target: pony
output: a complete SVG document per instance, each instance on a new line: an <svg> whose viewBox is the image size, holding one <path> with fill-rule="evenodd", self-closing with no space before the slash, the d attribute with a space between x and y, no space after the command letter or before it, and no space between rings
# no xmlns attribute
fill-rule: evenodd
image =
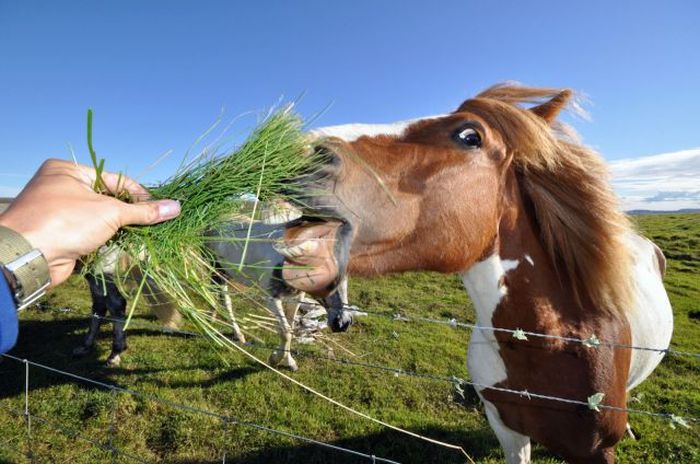
<svg viewBox="0 0 700 464"><path fill-rule="evenodd" d="M451 113L389 124L352 124L315 129L317 148L329 158L326 186L335 199L325 199L324 208L333 208L350 226L352 237L348 273L369 276L398 272L426 270L459 274L474 305L479 326L469 340L467 366L488 419L509 464L530 463L531 439L572 463L613 463L615 446L628 428L626 412L606 409L596 412L584 406L518 396L490 388L499 387L585 401L591 394L604 393L604 405L625 408L628 391L648 377L664 356L657 353L604 346L594 348L550 338L534 338L525 342L488 328L516 329L582 339L593 336L618 344L668 347L674 325L671 307L662 282L666 263L660 248L635 232L613 194L604 160L579 140L574 131L557 119L561 111L574 103L572 90L498 84L463 102ZM308 236L318 224L304 224Z"/></svg>
<svg viewBox="0 0 700 464"><path fill-rule="evenodd" d="M280 340L278 347L270 354L269 363L295 371L299 368L290 351L296 315L305 294L286 283L281 276L282 263L303 253L309 243L296 243L292 240L284 241L286 228L297 224L302 218L301 212L290 204L278 204L273 208L263 208L263 219L244 222L242 218L224 223L221 227L206 232L208 248L213 252L215 272L211 275L212 283L218 287L222 306L226 311L228 322L232 329L232 338L240 343L247 342L244 335L236 321L230 295L230 285L241 285L258 288L266 295L266 307L277 320L277 330ZM116 285L114 276L120 266L125 268L120 261L123 257L116 251L104 252L97 269L85 274L92 298L92 315L88 331L81 345L72 350L75 356L83 356L91 351L105 315L109 312L112 317L112 347L106 362L107 367L119 365L122 353L127 349L127 340L124 328L127 300ZM347 278L343 276L334 287L334 291L328 297L317 297L318 304L328 310L328 324L334 332L346 331L353 321L353 310L347 310ZM175 329L180 325L181 319L176 303L161 292L153 282L149 282L143 293L151 309L166 328ZM131 280L139 282L144 276L132 275ZM217 312L213 310L212 317L216 317ZM239 263L243 263L241 271Z"/></svg>

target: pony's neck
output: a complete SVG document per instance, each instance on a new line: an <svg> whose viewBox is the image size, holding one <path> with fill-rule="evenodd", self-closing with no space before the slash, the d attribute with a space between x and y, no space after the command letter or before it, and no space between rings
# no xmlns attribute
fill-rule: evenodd
<svg viewBox="0 0 700 464"><path fill-rule="evenodd" d="M519 327L524 329L526 324L530 329L543 324L538 318L557 318L564 308L573 304L570 300L571 293L562 285L538 237L534 222L530 217L531 212L526 208L515 183L515 178L506 184L505 207L499 224L498 235L491 251L481 260L460 275L476 310L478 323L483 326L508 325L508 328ZM499 325L493 320L498 309Z"/></svg>

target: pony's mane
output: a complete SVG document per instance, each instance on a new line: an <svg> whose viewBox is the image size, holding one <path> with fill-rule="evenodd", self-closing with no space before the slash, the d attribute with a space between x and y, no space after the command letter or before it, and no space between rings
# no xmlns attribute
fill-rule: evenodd
<svg viewBox="0 0 700 464"><path fill-rule="evenodd" d="M513 155L513 163L525 201L532 205L542 244L561 279L572 286L576 300L580 303L590 301L598 310L613 314L623 314L630 306L632 296L631 261L625 235L631 231L630 223L621 209L609 182L606 163L594 150L581 144L575 132L566 125L556 120L560 110L570 105L573 93L569 90L527 87L513 84L502 84L490 88L463 103L458 110L476 114L501 135L507 148ZM524 104L536 105L525 109Z"/></svg>

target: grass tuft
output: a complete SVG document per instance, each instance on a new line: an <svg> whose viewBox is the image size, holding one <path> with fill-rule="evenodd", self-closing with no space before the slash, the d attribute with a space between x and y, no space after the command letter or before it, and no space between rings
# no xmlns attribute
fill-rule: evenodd
<svg viewBox="0 0 700 464"><path fill-rule="evenodd" d="M181 215L173 220L157 225L124 227L101 251L87 258L85 270L99 275L108 261L120 261L114 280L122 291L133 296L127 323L142 296L157 293L160 301L165 297L175 303L177 310L217 347L231 346L223 332L228 324L223 318L213 317L214 313L225 314L219 304L218 287L210 278L216 271L213 253L206 247L207 231L215 230L235 218L248 217L252 224L260 201L283 200L302 203L308 192L303 191L302 177L318 168L319 160L310 148L308 137L303 131L303 122L290 105L267 115L242 145L227 153L212 153L206 148L192 159L185 159L175 174L164 182L149 188L151 199L173 199L181 202ZM95 191L104 192L101 176L105 160L98 160L92 142L92 111L88 110L88 145L96 174ZM255 203L250 212L250 199L253 194ZM242 262L237 270L244 271L245 267ZM247 249L249 237L242 246Z"/></svg>

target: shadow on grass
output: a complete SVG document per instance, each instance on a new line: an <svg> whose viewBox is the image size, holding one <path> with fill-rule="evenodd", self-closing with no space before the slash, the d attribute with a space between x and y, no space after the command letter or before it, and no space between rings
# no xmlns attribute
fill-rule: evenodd
<svg viewBox="0 0 700 464"><path fill-rule="evenodd" d="M459 450L451 450L417 440L390 430L384 432L328 442L332 445L403 463L464 463L465 459ZM312 444L274 446L238 455L234 449L229 452L225 462L232 464L258 464L302 462L306 464L320 464L371 463L372 459ZM498 456L499 445L491 431L486 428L468 431L448 431L437 428L425 428L415 432L438 440L461 445L477 462L487 456ZM212 460L193 460L168 458L166 462L174 464L211 464L220 463L222 459ZM235 426L231 433L235 435Z"/></svg>
<svg viewBox="0 0 700 464"><path fill-rule="evenodd" d="M120 386L119 377L123 375L144 375L162 372L197 369L197 366L178 367L174 366L159 368L131 369L105 366L106 353L97 348L80 357L73 357L73 349L82 344L87 330L89 318L73 318L61 320L30 320L21 322L18 343L9 354L18 358L25 359L100 382ZM25 389L25 365L21 362L6 358L0 358L0 399L13 397L23 394ZM48 387L65 384L80 384L82 388L95 389L104 389L93 384L75 379L37 367L30 366L30 391L43 389ZM214 385L223 381L240 379L259 370L252 367L244 367L224 372L196 385L204 387ZM164 336L163 332L157 330L141 329L129 330L129 336ZM111 330L103 328L98 339L111 338ZM195 383L183 382L180 385L169 383L169 387L192 387ZM167 334L168 337L188 337L187 335Z"/></svg>
<svg viewBox="0 0 700 464"><path fill-rule="evenodd" d="M417 463L462 464L469 461L457 450L452 450L418 440L390 430L384 432L328 442L328 444L403 463ZM236 455L235 449L227 453L226 464L258 464L283 463L328 464L371 463L372 459L312 444L276 446ZM490 428L484 427L467 431L447 431L443 429L431 427L412 431L432 438L461 446L476 463L488 458L502 463L503 455L498 442ZM214 464L222 462L220 458L213 460L198 460L164 457L166 462L173 464ZM541 447L533 447L533 459L550 461L557 458Z"/></svg>

